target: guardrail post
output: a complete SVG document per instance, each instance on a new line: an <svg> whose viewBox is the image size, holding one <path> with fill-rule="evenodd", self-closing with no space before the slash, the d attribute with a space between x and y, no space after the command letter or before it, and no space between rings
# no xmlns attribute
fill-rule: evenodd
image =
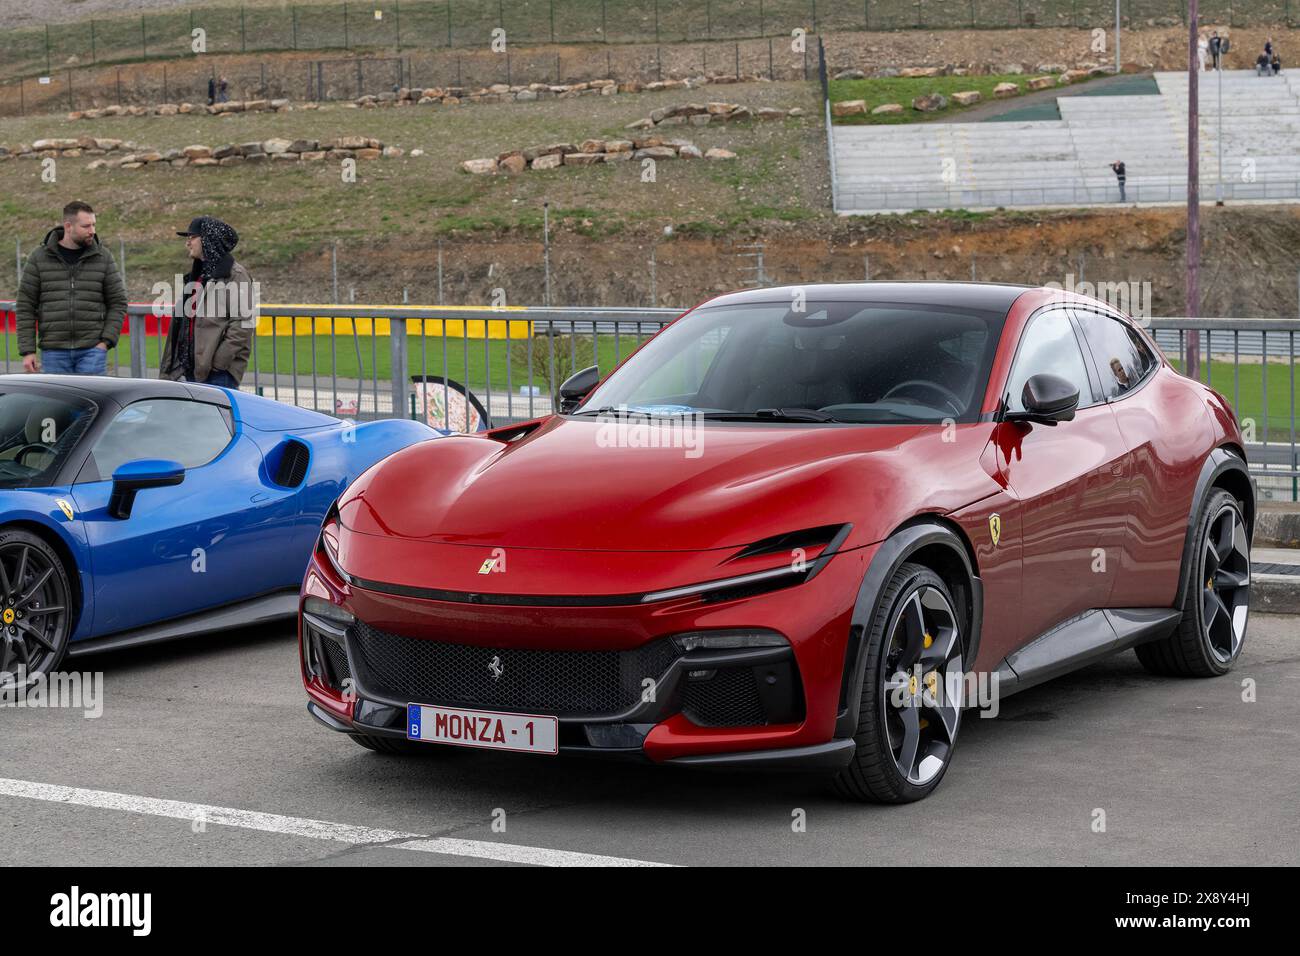
<svg viewBox="0 0 1300 956"><path fill-rule="evenodd" d="M391 417L397 418L407 417L407 402L405 397L408 390L408 346L406 321L405 317L392 317L390 321L390 353L392 400L392 410Z"/></svg>
<svg viewBox="0 0 1300 956"><path fill-rule="evenodd" d="M141 314L131 314L128 320L130 335L130 364L131 378L147 378L147 341L145 316ZM161 330L161 317L159 317L159 338L162 343Z"/></svg>

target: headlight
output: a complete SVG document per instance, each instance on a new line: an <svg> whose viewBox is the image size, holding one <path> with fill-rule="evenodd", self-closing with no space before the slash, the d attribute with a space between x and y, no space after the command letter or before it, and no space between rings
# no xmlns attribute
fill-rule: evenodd
<svg viewBox="0 0 1300 956"><path fill-rule="evenodd" d="M675 639L685 653L699 649L708 650L729 650L750 648L781 647L788 646L788 640L778 632L763 630L738 630L689 633L682 635L678 635Z"/></svg>
<svg viewBox="0 0 1300 956"><path fill-rule="evenodd" d="M355 617L347 610L321 598L309 596L304 600L303 612L314 616L326 621L346 627L355 622Z"/></svg>

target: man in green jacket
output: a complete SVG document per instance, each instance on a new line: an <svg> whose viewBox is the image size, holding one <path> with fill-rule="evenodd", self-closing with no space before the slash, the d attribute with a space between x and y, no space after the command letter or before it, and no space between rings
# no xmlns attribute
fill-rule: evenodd
<svg viewBox="0 0 1300 956"><path fill-rule="evenodd" d="M84 202L71 202L63 209L63 225L52 229L27 259L20 282L16 307L18 346L27 373L106 374L107 351L115 346L129 305L123 281L111 254L101 245L95 231L96 216L92 208Z"/></svg>

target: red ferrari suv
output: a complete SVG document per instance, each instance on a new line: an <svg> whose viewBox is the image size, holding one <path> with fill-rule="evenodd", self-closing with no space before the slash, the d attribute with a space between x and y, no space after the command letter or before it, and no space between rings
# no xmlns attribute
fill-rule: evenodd
<svg viewBox="0 0 1300 956"><path fill-rule="evenodd" d="M1156 674L1210 676L1227 672L1241 651L1247 621L1255 496L1235 415L1221 395L1173 370L1141 327L1101 302L1052 289L983 284L863 283L749 290L709 300L665 328L603 380L589 368L560 387L560 413L534 422L413 445L362 474L328 513L302 588L299 653L311 714L376 752L440 752L442 745L630 757L670 765L787 768L825 772L846 797L896 803L927 796L946 773L966 705L988 702L1129 648Z"/></svg>

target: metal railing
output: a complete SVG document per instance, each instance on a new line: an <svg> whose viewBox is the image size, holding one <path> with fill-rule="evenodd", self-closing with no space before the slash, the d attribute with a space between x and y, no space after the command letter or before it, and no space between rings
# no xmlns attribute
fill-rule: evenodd
<svg viewBox="0 0 1300 956"><path fill-rule="evenodd" d="M451 379L466 387L481 401L496 426L551 414L558 385L575 371L593 364L606 372L684 311L676 308L591 308L263 305L242 388L274 399L348 418L414 417L436 425L448 423L446 406L440 423L416 382ZM1300 501L1300 447L1297 443L1296 351L1300 320L1166 317L1142 319L1172 363L1186 370L1189 345L1200 335L1200 379L1231 401L1245 434L1251 469L1264 497ZM110 375L157 376L162 327L148 305L132 305L127 327L110 359ZM4 372L22 371L7 318L14 303L0 300Z"/></svg>
<svg viewBox="0 0 1300 956"><path fill-rule="evenodd" d="M1115 179L1097 181L1061 180L992 182L975 186L908 187L890 183L887 188L854 184L851 175L840 169L836 210L840 213L861 213L885 210L960 209L1100 205L1121 203ZM1230 201L1256 200L1271 201L1300 199L1300 177L1260 179L1250 183L1226 179L1222 184L1223 198ZM1186 177L1153 177L1127 181L1124 204L1149 203L1181 203L1187 201ZM1202 199L1208 203L1216 196L1217 183L1208 180L1202 183Z"/></svg>

